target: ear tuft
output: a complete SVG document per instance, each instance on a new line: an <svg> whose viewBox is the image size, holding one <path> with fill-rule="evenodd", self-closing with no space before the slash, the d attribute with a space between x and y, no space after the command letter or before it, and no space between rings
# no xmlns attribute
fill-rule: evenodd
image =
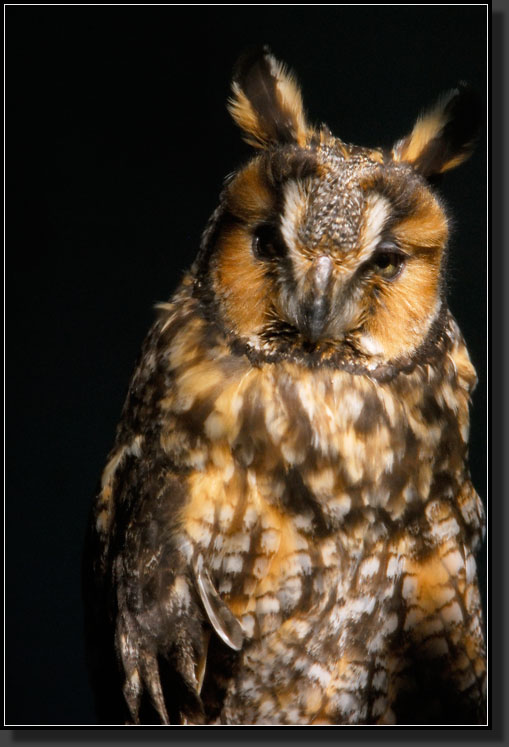
<svg viewBox="0 0 509 747"><path fill-rule="evenodd" d="M273 144L297 143L301 146L305 145L308 134L300 90L293 76L287 70L284 65L276 60L266 46L251 48L244 53L235 65L232 87L233 95L228 104L229 111L237 124L244 130L246 141L256 147L266 148Z"/></svg>
<svg viewBox="0 0 509 747"><path fill-rule="evenodd" d="M392 151L394 160L411 163L418 172L427 177L433 177L459 165L471 155L480 128L481 116L480 102L476 93L466 84L462 82L454 89L441 97L433 108L420 115L409 135L396 143Z"/></svg>

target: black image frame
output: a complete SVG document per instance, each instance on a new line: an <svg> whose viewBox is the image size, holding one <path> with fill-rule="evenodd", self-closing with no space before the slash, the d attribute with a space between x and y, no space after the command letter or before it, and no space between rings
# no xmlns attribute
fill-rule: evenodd
<svg viewBox="0 0 509 747"><path fill-rule="evenodd" d="M155 187L149 191L146 200L145 213L140 210L141 218L137 215L138 223L134 221L126 226L122 227L122 207L120 198L112 201L113 217L110 212L111 230L108 235L109 241L117 229L120 233L123 244L129 244L129 232L134 224L134 229L141 237L141 227L146 228L152 217L156 225L143 234L143 240L148 247L145 251L154 253L158 259L157 267L148 278L152 277L152 282L147 282L146 275L139 261L134 254L122 257L120 244L113 244L114 252L108 263L108 258L104 256L107 248L106 242L91 252L91 261L102 273L108 275L109 283L118 281L122 291L117 294L116 300L134 297L137 286L130 278L123 277L121 272L134 274L139 271L141 283L143 287L134 306L128 306L126 312L124 308L124 319L122 325L117 324L108 329L108 322L104 323L100 333L107 335L111 346L111 340L115 341L114 350L108 354L106 350L107 344L105 343L98 348L94 346L94 334L96 334L97 327L101 325L102 315L108 320L115 312L115 305L113 301L105 303L102 309L102 313L90 313L90 327L80 315L84 315L84 310L92 306L94 302L102 302L107 293L107 284L103 281L98 282L96 287L84 288L78 287L78 300L81 300L82 306L71 307L71 315L75 311L79 334L84 335L84 345L89 345L93 351L101 357L99 362L92 368L95 384L99 389L97 400L107 402L101 413L101 417L92 423L89 419L85 426L86 434L83 440L89 461L94 467L87 468L85 479L88 483L88 489L91 496L94 488L93 482L101 469L102 462L111 443L113 435L113 429L120 410L121 402L138 347L150 323L151 317L151 305L158 300L162 300L169 295L172 289L172 284L168 279L168 269L169 263L167 258L159 259L164 252L164 240L169 234L165 224L167 220L164 213L166 206L161 198L156 195ZM55 203L50 189L43 193L43 206L37 204L35 189L33 184L22 183L22 179L19 177L12 179L13 187L11 193L11 203L13 207L11 222L11 237L13 229L21 226L20 235L10 245L9 226L8 224L7 282L8 302L14 304L11 308L19 309L23 296L23 290L28 290L32 292L39 286L36 281L53 281L53 277L41 258L37 259L33 268L33 277L23 282L21 278L24 263L23 256L19 261L16 257L13 263L9 253L9 246L14 246L17 252L22 252L23 248L36 241L47 247L54 247L55 241L58 246L56 255L52 256L50 251L45 258L51 262L53 271L69 247L77 247L76 253L73 263L68 258L64 263L64 270L59 279L62 285L69 280L80 270L80 263L86 259L85 246L93 232L89 229L91 225L103 230L107 219L109 208L108 204L93 204L92 216L84 210L80 213L79 209L73 213L69 211L70 201L63 200ZM214 72L214 77L221 78L221 83L214 88L214 97L212 91L204 96L201 108L205 112L214 112L210 115L213 120L202 133L201 138L207 138L207 132L221 133L220 143L216 143L217 151L221 153L228 151L230 161L228 165L218 163L216 168L215 162L211 168L211 174L202 178L202 185L204 196L202 204L196 197L196 202L200 204L188 214L188 225L193 226L181 235L182 240L186 240L191 248L190 253L176 258L172 256L172 263L178 264L178 268L174 277L188 265L196 247L201 229L214 206L221 180L229 168L234 168L237 163L245 157L248 151L240 142L240 138L234 127L230 123L224 111L224 102L228 93L230 67L235 60L236 55L243 48L242 33L229 44L221 59L221 65ZM341 85L341 74L337 71L331 74L324 75L325 67L319 68L321 76L317 76L317 68L312 69L310 61L302 66L301 60L311 57L311 52L302 50L302 58L297 54L299 43L288 44L285 40L282 33L276 34L269 24L268 39L264 40L269 42L275 54L289 62L295 70L299 79L301 80L304 94L304 100L312 118L324 118L335 132L346 139L365 144L378 144L377 135L378 117L376 118L375 125L366 123L366 135L359 133L359 114L355 114L357 102L344 91L339 94L340 100L347 102L347 111L338 113L338 124L333 123L329 114L324 111L324 107L309 100L318 94L311 93L311 88L321 92L322 100L329 96L334 85ZM65 32L75 28L80 24L71 23L67 14L71 12L70 8L58 10L43 6L40 11L26 6L21 6L17 8L8 5L6 16L7 30L6 34L7 46L7 60L11 62L11 79L7 74L7 84L13 90L16 103L14 110L9 113L9 93L7 99L7 127L11 121L11 127L18 126L23 118L23 114L28 112L29 108L25 101L25 108L15 95L16 80L20 83L24 78L16 67L19 62L17 55L12 56L15 43L13 34L18 45L21 34L20 28L24 26L25 38L32 38L40 34L44 40L44 33L46 33L46 45L40 44L39 52L46 46L47 55L53 53L56 59L58 51L58 46L52 50L50 42L58 38L61 45L60 51L65 48L70 53L72 48L72 39L68 40L65 46L62 40ZM13 384L17 369L26 368L27 357L22 348L22 342L27 345L27 333L30 329L29 315L26 311L26 316L16 317L12 314L8 329L10 333L10 343L8 338L7 352L11 354L11 364L6 367L11 377L11 390L13 397L13 401L23 401L23 393L27 388L34 378L25 374L18 377ZM50 340L47 346L47 354L43 349L43 343L39 341L39 348L36 341L30 344L35 345L37 354L36 359L38 366L38 372L42 377L44 384L50 381L58 367L54 357L57 350L63 347L65 353L65 342L71 333L70 323L62 323L60 317L60 310L56 302L53 304L48 301L47 305L42 309L47 313L49 321L54 330L50 336ZM161 110L156 112L166 118L166 122L174 117L180 117L180 123L176 128L174 137L189 138L192 144L199 137L198 132L199 128L193 127L186 119L186 110L183 100L183 95L189 85L189 96L193 97L191 82L195 84L199 77L198 72L199 64L188 74L188 83L185 82L185 73L177 69L171 69L181 81L173 93L175 100L165 108L161 105ZM126 163L130 158L134 163L132 174L139 176L145 173L140 165L144 158L148 159L151 163L155 163L156 155L151 149L150 143L146 143L140 148L136 146L132 146L132 152L128 153L129 144L128 133L135 131L127 129L127 133L119 132L119 139L126 155ZM64 402L61 409L65 409L65 396L78 381L80 386L84 386L79 368L83 361L78 354L75 362L66 367L67 380L63 382L63 377L57 377L54 386L55 390L60 383L63 395L58 391L58 398L55 392L49 394L50 405L60 401ZM406 123L401 119L401 112L395 111L394 118L394 136L397 137L405 133L404 127L412 124L413 119L423 105L430 103L443 88L452 85L457 81L448 79L444 84L441 89L430 91L427 99L423 100L421 96L422 92L415 92L415 101ZM25 405L25 409L21 408L21 422L17 423L13 414L14 405L9 399L7 403L8 415L8 435L10 433L12 447L21 444L29 417L28 405ZM101 16L101 11L108 14L110 27L115 27L115 22L111 19L117 14L125 14L135 9L119 8L112 8L102 11L99 7L91 8L80 6L75 12L88 13L88 26L82 29L81 33L85 34L85 30L90 32L90 28L104 21L104 16ZM55 436L50 427L49 436L46 432L46 423L52 414L61 428L71 427L63 413L57 411L55 416L55 407L46 412L45 407L41 405L36 426L36 434L40 436L47 436L50 442L53 435L60 444L60 435ZM26 567L22 567L17 575L8 577L8 600L14 600L14 607L7 606L8 619L11 610L16 610L19 616L29 608L28 601L18 605L16 597L12 590L16 581L27 583L28 572ZM59 140L51 141L51 145L59 147L58 156L56 160L56 167L60 170L63 177L69 176L65 166L65 159L77 153L73 148L72 138ZM16 506L13 510L8 503L7 516L8 521L7 530L7 539L11 530L11 550L15 541L19 539L21 531L12 527L19 527L20 515L21 511ZM99 154L99 158L107 159L105 155L111 143L107 141L114 133L110 131L103 144L103 149L100 147L80 155L82 160L76 159L77 168L82 169L87 157ZM48 160L38 157L32 164L28 164L28 155L25 155L26 160L21 159L22 172L23 176L31 175L33 179L38 165L48 166ZM60 108L53 109L53 114L49 114L49 123L51 124L52 117L56 118L56 114L61 114L68 117L70 125L72 126L73 114L72 103L75 99L71 98L71 105L61 102ZM45 515L44 531L57 541L62 541L62 533L58 532L53 535L51 533L51 520L53 516L53 511L60 507L57 500L52 509L51 505L48 510L49 516ZM172 166L176 174L182 174L184 161L177 161L168 146L166 150L162 155L161 159L166 158L166 163ZM458 170L458 176L450 174L457 190L461 182L467 181L473 177L467 177L465 169L472 168L468 164ZM174 11L177 24L179 18L187 18L189 23L193 12L198 15L192 16L196 19L201 11L197 8L188 11L178 8ZM186 168L191 171L198 171L203 161L203 154L195 160L186 155ZM18 476L22 474L22 469L20 456L11 456L14 467L12 474ZM358 25L361 25L369 13L377 14L367 5L362 13L360 8L357 12ZM183 60L187 54L198 55L203 54L202 64L206 56L203 52L198 51L190 45L186 47L183 43ZM159 166L154 165L152 173L156 174L159 186L165 190L166 184ZM143 124L143 118L139 113L134 117L136 125L146 128L141 130L146 134L150 132L150 127L149 123ZM85 516L87 506L83 505L85 490L80 493L80 504L78 508L80 519ZM115 263L121 265L123 261L127 265L127 269L120 270L120 279L111 268ZM101 431L98 441L91 446L93 427L99 426ZM54 570L57 561L53 557L51 563L42 563L42 568L47 572ZM249 9L240 10L239 8L237 26L232 23L233 31L241 26L240 20L246 16L241 16L241 12L249 15ZM16 158L21 150L20 144L16 139L14 132L11 136L14 148ZM79 538L81 527L76 524L72 529L71 536L73 541ZM338 18L349 16L350 19L354 18L354 11L344 11L341 17L341 7L337 7ZM36 225L31 224L27 227L21 225L29 211ZM65 589L65 582L69 578L64 574L59 580L60 585L56 591L62 593ZM22 497L29 494L28 478L25 482L21 480L22 489L21 493ZM309 9L309 18L316 12L325 15L333 11L324 9L330 6L326 6L316 11ZM455 235L458 236L461 230L462 222L461 216L457 216L454 204L454 212L457 218L457 227ZM111 382L105 383L106 376L103 371L108 369L115 372ZM11 158L11 175L13 168L17 166L19 162L9 154L9 139L7 143L8 151L7 156ZM230 18L231 11L226 8L222 8L217 11L223 14L220 18ZM94 123L90 116L84 118L83 131ZM73 81L73 72L72 65L65 78L70 86ZM41 124L39 134L46 134L50 130L49 125ZM165 195L169 202L175 199L174 194L167 189ZM89 282L93 279L91 272L83 271L85 280ZM450 203L454 203L454 190L452 186L446 189L450 189L451 197L447 198ZM101 90L99 85L98 101L106 101L106 96L104 90L101 99ZM61 299L65 302L69 302L71 295L62 292ZM90 99L89 103L92 107L94 103L91 89L87 89L87 93ZM95 67L91 66L92 74L97 76L100 68L99 64ZM58 36L55 27L59 24L63 27L62 36ZM37 533L32 527L28 534L28 538L33 538ZM106 44L99 45L99 51L105 56ZM26 137L29 128L21 126L21 133ZM52 453L50 448L45 456L46 460L51 460ZM56 97L47 96L54 107L56 104ZM34 180L36 186L40 187L40 173ZM111 182L111 188L120 187L112 177ZM120 120L115 118L113 111L113 119L116 126L120 128ZM154 136L154 145L161 142L159 129L159 137ZM51 23L47 19L46 13L54 13ZM82 76L81 83L86 77L85 72L80 67L79 71ZM77 350L71 344L68 351L72 355ZM29 512L34 509L29 498L27 505ZM258 23L250 33L254 34L262 24ZM361 37L359 30L356 37L354 34L354 38L358 44ZM118 101L122 103L127 100L118 93ZM97 145L101 136L100 131L93 142ZM106 190L99 190L101 198L105 199ZM34 335L40 334L41 330L36 324ZM75 457L70 463L75 466L80 463ZM107 174L113 173L106 168L98 172ZM11 634L13 624L16 619L15 612L11 620ZM393 14L386 17L397 18L397 12L393 9ZM33 144L28 149L30 156L35 149ZM7 497L9 501L9 476L7 482ZM75 398L71 395L68 400L75 405ZM142 97L143 103L147 105L148 93L146 97ZM37 58L35 53L31 64L36 64ZM12 573L14 563L11 559L11 566L8 572ZM78 41L78 46L84 48L83 40ZM74 85L79 86L80 78L74 80ZM36 509L34 519L41 517ZM420 12L415 9L407 12L417 14ZM127 211L132 208L132 204L127 202ZM311 76L307 71L308 65L313 72ZM284 17L284 11L279 9L280 17ZM65 68L65 58L59 62ZM149 205L150 199L154 200L155 206ZM18 555L16 551L11 557L18 559ZM113 64L114 53L108 61ZM188 188L192 181L183 183ZM392 738L397 737L396 733L391 731ZM386 28L386 35L390 35L390 29ZM356 43L351 40L352 51ZM303 19L308 16L301 10ZM147 39L145 48L145 52L149 47ZM136 88L133 92L133 99L135 93L140 93ZM94 400L89 397L86 402L90 403ZM51 69L58 69L56 62ZM222 90L218 98L217 92L221 87ZM38 141L36 136L37 145L41 145L40 137ZM479 466L479 473L483 472L483 467ZM68 477L64 482L68 485L70 481ZM127 94L127 87L124 83L125 91L122 93ZM34 403L30 400L29 404L32 409ZM158 8L154 8L151 12L155 14ZM8 15L11 11L13 15L10 20ZM55 286L61 291L58 281ZM383 100L383 96L379 96L377 101ZM9 185L9 160L8 162L8 181ZM104 264L100 265L100 260L104 258ZM56 16L62 20L55 22ZM192 34L188 33L186 39L190 38ZM20 205L24 198L25 206ZM15 12L19 14L14 21ZM226 31L224 31L222 38L226 37ZM120 190L124 197L126 191ZM72 431L72 435L79 429L76 425L76 431ZM15 525L10 523L11 519L15 521ZM213 80L210 74L207 80ZM119 84L121 89L123 84L120 80ZM372 94L370 82L369 94ZM140 191L136 197L144 194ZM14 334L18 334L19 338L14 338ZM47 608L43 606L43 610L47 613ZM132 73L132 66L127 69ZM402 730L398 729L399 734L402 735ZM171 102L171 91L168 97ZM482 425L483 416L479 419ZM9 565L9 554L6 559ZM95 477L91 475L95 469ZM420 13L426 13L424 8ZM291 48L285 50L285 45ZM44 68L44 62L39 62ZM78 138L78 144L83 143ZM127 114L129 108L125 106ZM85 137L85 146L88 146ZM9 202L8 205L8 218L9 216ZM115 296L114 289L111 294ZM202 90L199 95L204 95ZM190 13L187 17L184 13ZM243 34L247 37L251 34ZM112 47L115 51L115 43ZM91 48L91 54L95 51ZM315 83L319 78L319 84ZM134 107L134 101L130 104ZM81 229L82 235L78 235ZM64 457L68 456L64 451ZM50 288L53 283L49 282ZM56 429L57 425L51 426ZM42 600L43 605L47 602ZM23 736L18 734L19 739ZM93 22L89 23L91 17ZM17 36L14 29L15 24ZM97 125L99 131L101 126ZM479 157L478 153L474 159ZM69 549L66 554L69 556ZM36 556L35 551L32 557ZM351 37L353 32L349 32ZM309 74L309 79L305 78ZM141 81L137 81L138 86ZM366 100L370 100L369 95ZM74 561L75 555L72 555Z"/></svg>

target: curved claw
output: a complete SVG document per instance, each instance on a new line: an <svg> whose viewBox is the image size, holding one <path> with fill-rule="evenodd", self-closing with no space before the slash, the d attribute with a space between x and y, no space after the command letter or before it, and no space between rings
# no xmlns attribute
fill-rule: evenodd
<svg viewBox="0 0 509 747"><path fill-rule="evenodd" d="M146 686L153 704L163 724L169 724L169 720L162 691L157 660L153 653L141 645L136 645L139 640L135 624L129 617L124 614L118 620L116 635L116 646L121 658L125 675L125 679L122 690L134 725L139 724L139 712L143 691Z"/></svg>
<svg viewBox="0 0 509 747"><path fill-rule="evenodd" d="M124 697L128 706L133 725L139 725L139 710L141 699L142 690L138 670L136 669L128 675L126 672L126 678L122 689Z"/></svg>
<svg viewBox="0 0 509 747"><path fill-rule="evenodd" d="M203 561L200 555L193 566L196 585L201 599L210 622L212 626L221 639L231 648L236 651L241 650L244 640L244 634L240 623L223 600L221 599L211 580L207 570L203 566Z"/></svg>
<svg viewBox="0 0 509 747"><path fill-rule="evenodd" d="M155 656L145 652L140 659L140 664L143 681L147 687L153 704L161 719L162 724L166 725L170 724L162 690L157 660Z"/></svg>

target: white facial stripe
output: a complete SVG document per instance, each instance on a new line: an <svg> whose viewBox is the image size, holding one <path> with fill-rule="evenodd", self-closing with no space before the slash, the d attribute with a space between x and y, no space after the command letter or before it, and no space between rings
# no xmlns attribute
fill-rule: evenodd
<svg viewBox="0 0 509 747"><path fill-rule="evenodd" d="M369 258L379 242L384 227L391 210L390 202L381 195L376 193L372 193L367 197L363 231L362 232L362 244L358 258L358 260L362 261Z"/></svg>
<svg viewBox="0 0 509 747"><path fill-rule="evenodd" d="M297 236L296 235L296 229L306 209L306 196L304 185L299 180L292 180L285 185L284 204L284 208L281 223L281 232L293 263L298 280L299 276L300 265L302 265L302 270L304 273L308 266L303 260L302 254L296 251Z"/></svg>

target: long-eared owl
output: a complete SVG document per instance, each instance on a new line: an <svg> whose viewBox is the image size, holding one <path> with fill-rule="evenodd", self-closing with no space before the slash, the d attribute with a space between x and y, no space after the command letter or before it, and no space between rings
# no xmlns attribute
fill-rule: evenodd
<svg viewBox="0 0 509 747"><path fill-rule="evenodd" d="M411 132L388 149L358 147L339 140L324 126L309 125L295 78L265 49L244 54L235 68L229 111L255 150L250 160L226 179L219 203L206 228L196 260L169 302L161 304L135 370L92 514L84 566L89 654L100 723L281 725L404 724L485 724L485 646L475 556L484 532L483 506L470 480L467 459L470 395L477 379L461 334L445 300L444 263L450 223L436 187L436 178L468 158L478 127L477 99L463 83L418 118Z"/></svg>

